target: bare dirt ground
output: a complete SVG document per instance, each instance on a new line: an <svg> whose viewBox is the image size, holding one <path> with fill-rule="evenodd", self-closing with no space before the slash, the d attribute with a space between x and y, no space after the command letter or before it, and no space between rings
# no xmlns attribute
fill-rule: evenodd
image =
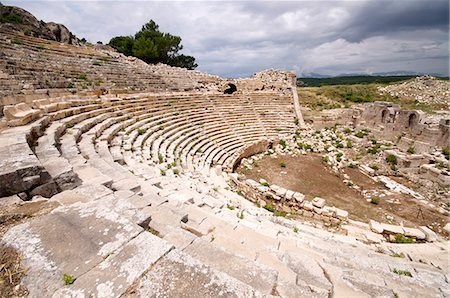
<svg viewBox="0 0 450 298"><path fill-rule="evenodd" d="M398 224L403 221L406 226L431 225L436 232L447 223L448 218L427 206L423 205L415 198L402 194L394 194L381 198L377 205L367 202L366 198L357 190L344 184L342 175L337 175L331 172L324 164L320 155L316 154L308 154L295 157L288 155L274 157L266 156L258 162L258 166L250 170L241 166L237 169L238 173L243 174L248 178L258 181L261 177L271 184L275 184L291 190L303 193L308 200L317 196L324 198L329 206L334 206L348 211L351 219L367 222L371 219L383 222L390 222ZM345 168L344 173L350 176L351 180L363 190L385 189L383 185L374 181L362 173L356 168ZM285 168L279 167L282 162L286 164ZM401 203L390 203L396 199ZM392 220L387 219L392 216Z"/></svg>
<svg viewBox="0 0 450 298"><path fill-rule="evenodd" d="M28 294L27 290L22 286L20 284L21 280L26 274L26 268L20 267L21 257L16 250L11 247L0 245L0 297L22 297ZM21 205L16 205L0 206L0 238L13 226L30 220L34 217L48 213L60 204L56 203L51 203L44 201L38 202L27 202Z"/></svg>

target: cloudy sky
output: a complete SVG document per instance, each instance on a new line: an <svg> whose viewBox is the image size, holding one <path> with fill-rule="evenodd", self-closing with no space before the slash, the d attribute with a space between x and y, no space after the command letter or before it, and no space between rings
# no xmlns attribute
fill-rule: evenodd
<svg viewBox="0 0 450 298"><path fill-rule="evenodd" d="M107 43L113 36L134 34L151 18L160 25L160 30L182 36L184 48L183 53L195 56L199 65L198 70L227 77L243 77L265 68L294 70L299 76L314 73L329 75L348 73L370 73L403 71L449 75L449 0L413 0L293 1L118 1L27 1L0 0L4 5L16 5L29 11L39 19L63 23L75 34L92 42L100 41Z"/></svg>

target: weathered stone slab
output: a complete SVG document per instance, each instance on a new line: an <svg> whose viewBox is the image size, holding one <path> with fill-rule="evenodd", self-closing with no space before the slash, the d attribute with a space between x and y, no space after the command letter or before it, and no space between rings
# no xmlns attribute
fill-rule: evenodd
<svg viewBox="0 0 450 298"><path fill-rule="evenodd" d="M129 178L125 178L127 179L122 179L118 181L114 181L111 186L112 189L115 190L130 190L134 192L136 192L140 191L141 187L139 183L135 179Z"/></svg>
<svg viewBox="0 0 450 298"><path fill-rule="evenodd" d="M143 229L112 210L99 201L93 201L86 203L57 208L49 214L26 223L13 227L4 235L2 242L15 248L24 256L23 266L28 268L27 274L23 281L30 293L30 297L49 297L55 291L64 285L61 276L65 273L77 278L86 273L103 261L108 254L113 253L123 245L138 235Z"/></svg>
<svg viewBox="0 0 450 298"><path fill-rule="evenodd" d="M82 182L74 172L72 167L66 159L61 157L53 157L46 160L43 165L48 172L61 190L67 190L72 189L82 184Z"/></svg>
<svg viewBox="0 0 450 298"><path fill-rule="evenodd" d="M11 130L3 131L0 140L0 197L10 196L24 191L28 191L37 186L49 182L51 178L37 158L31 150L28 145L25 138L25 132Z"/></svg>
<svg viewBox="0 0 450 298"><path fill-rule="evenodd" d="M376 221L372 220L369 221L369 226L372 231L379 234L383 233L384 229L383 225Z"/></svg>
<svg viewBox="0 0 450 298"><path fill-rule="evenodd" d="M87 197L91 200L96 200L102 197L104 197L113 193L114 192L110 189L102 185L94 184L84 184L74 189L75 192L79 194L83 195Z"/></svg>
<svg viewBox="0 0 450 298"><path fill-rule="evenodd" d="M315 197L312 201L312 203L315 207L322 208L325 206L325 200L321 198L317 197Z"/></svg>
<svg viewBox="0 0 450 298"><path fill-rule="evenodd" d="M216 247L212 244L201 239L197 239L192 244L185 248L184 252L216 269L225 273L249 285L255 289L265 294L271 293L273 285L276 282L277 272L269 267L253 262L253 261L227 252L221 248Z"/></svg>
<svg viewBox="0 0 450 298"><path fill-rule="evenodd" d="M317 262L313 259L305 255L298 253L287 252L283 256L283 261L287 266L297 274L297 284L307 286L311 288L315 292L322 294L327 295L331 292L332 288L332 284L328 280L324 274L323 270Z"/></svg>
<svg viewBox="0 0 450 298"><path fill-rule="evenodd" d="M293 197L298 203L302 203L305 198L305 195L301 193L295 192L297 193L294 193Z"/></svg>
<svg viewBox="0 0 450 298"><path fill-rule="evenodd" d="M5 206L17 204L21 204L24 202L19 196L15 195L11 196L5 197L0 198L0 206Z"/></svg>
<svg viewBox="0 0 450 298"><path fill-rule="evenodd" d="M145 274L123 297L127 298L134 297L203 297L207 298L226 297L234 298L243 297L263 297L263 295L244 283L234 278L207 265L183 252L176 250L172 250L155 264L150 271Z"/></svg>
<svg viewBox="0 0 450 298"><path fill-rule="evenodd" d="M419 240L423 240L427 238L426 237L425 233L418 229L412 228L403 227L404 232L405 236L412 237L413 237Z"/></svg>
<svg viewBox="0 0 450 298"><path fill-rule="evenodd" d="M404 231L402 227L401 226L386 224L382 223L384 224L381 224L384 231L384 233L393 234L404 234Z"/></svg>
<svg viewBox="0 0 450 298"><path fill-rule="evenodd" d="M127 290L130 285L163 256L169 252L173 247L171 244L147 232L143 232L127 243L118 250L112 254L107 256L104 261L76 280L73 285L62 288L55 293L53 297L78 297L78 295L84 295L81 297L119 297Z"/></svg>
<svg viewBox="0 0 450 298"><path fill-rule="evenodd" d="M425 235L427 241L432 242L436 241L437 239L437 234L432 230L425 226L420 226L419 228Z"/></svg>
<svg viewBox="0 0 450 298"><path fill-rule="evenodd" d="M346 220L348 219L348 215L349 215L347 211L346 210L338 209L340 208L335 208L335 213L337 218L341 220Z"/></svg>
<svg viewBox="0 0 450 298"><path fill-rule="evenodd" d="M72 190L66 190L51 197L50 201L54 201L58 202L62 205L67 205L65 206L71 205L77 203L85 203L89 201L89 198Z"/></svg>

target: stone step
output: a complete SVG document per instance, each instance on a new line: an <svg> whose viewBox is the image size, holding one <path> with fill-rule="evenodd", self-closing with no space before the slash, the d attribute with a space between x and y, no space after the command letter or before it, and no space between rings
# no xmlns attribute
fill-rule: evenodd
<svg viewBox="0 0 450 298"><path fill-rule="evenodd" d="M267 295L271 294L277 280L277 272L269 267L258 264L251 260L231 254L220 248L216 247L210 243L199 238L197 239L190 245L185 248L184 252L208 265L233 277L250 286L260 292Z"/></svg>

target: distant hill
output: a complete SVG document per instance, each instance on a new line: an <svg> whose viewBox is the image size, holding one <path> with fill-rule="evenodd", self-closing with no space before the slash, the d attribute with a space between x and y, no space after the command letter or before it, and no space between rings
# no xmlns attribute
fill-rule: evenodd
<svg viewBox="0 0 450 298"><path fill-rule="evenodd" d="M301 77L297 78L297 86L302 87L315 87L329 85L343 85L364 84L377 83L384 84L388 84L394 82L403 81L408 80L417 76L417 75L358 75L345 75L347 76L325 77ZM447 79L449 78L439 77L441 79Z"/></svg>
<svg viewBox="0 0 450 298"><path fill-rule="evenodd" d="M313 87L327 85L345 85L360 84L381 83L385 84L393 82L401 81L410 79L415 77L414 75L402 76L365 76L343 76L324 78L306 78L302 77L297 79L297 86L308 86Z"/></svg>

